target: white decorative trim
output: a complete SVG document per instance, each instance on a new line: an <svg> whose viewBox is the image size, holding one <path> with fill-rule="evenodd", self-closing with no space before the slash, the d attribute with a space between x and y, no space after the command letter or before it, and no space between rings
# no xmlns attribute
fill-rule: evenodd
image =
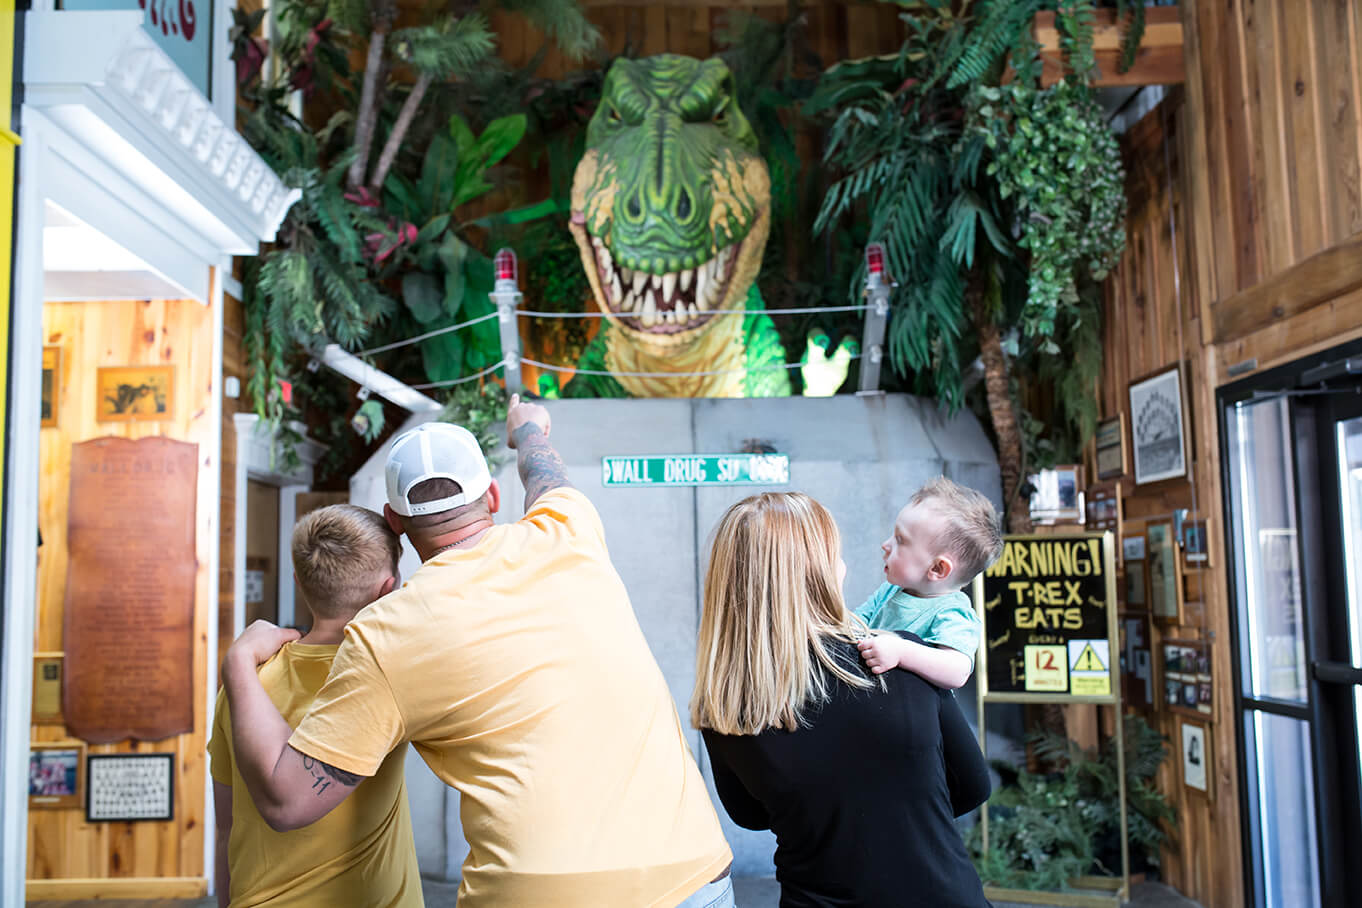
<svg viewBox="0 0 1362 908"><path fill-rule="evenodd" d="M302 195L299 189L287 187L173 62L142 27L142 11L61 11L29 14L26 19L24 67L25 103L42 109L93 150L114 159L120 170L140 176L155 197L156 174L136 165L146 163L187 192L200 210L180 213L192 222L201 222L203 235L213 237L223 254L254 254L260 241L272 241L289 208ZM108 140L110 132L129 146ZM145 161L128 161L129 151Z"/></svg>

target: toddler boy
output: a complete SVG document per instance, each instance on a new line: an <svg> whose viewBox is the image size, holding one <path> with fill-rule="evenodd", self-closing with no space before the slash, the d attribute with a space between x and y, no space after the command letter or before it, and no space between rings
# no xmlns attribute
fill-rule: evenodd
<svg viewBox="0 0 1362 908"><path fill-rule="evenodd" d="M919 489L897 516L892 534L882 544L886 582L855 612L873 630L906 631L919 636L928 646L890 634L876 634L858 643L862 657L875 674L902 667L945 689L955 689L965 684L973 670L974 656L980 643L981 622L962 589L1000 555L1003 546L998 515L985 495L938 476Z"/></svg>
<svg viewBox="0 0 1362 908"><path fill-rule="evenodd" d="M365 780L345 802L312 825L290 832L274 832L259 814L234 762L231 721L225 696L219 692L209 750L216 808L219 906L322 906L355 905L421 908L423 901L404 778L405 746L390 754L373 777ZM286 721L295 728L326 681L346 624L364 607L396 587L400 542L380 515L352 505L333 505L306 514L294 527L291 543L295 579L313 619L309 633L284 647L259 669L259 679Z"/></svg>

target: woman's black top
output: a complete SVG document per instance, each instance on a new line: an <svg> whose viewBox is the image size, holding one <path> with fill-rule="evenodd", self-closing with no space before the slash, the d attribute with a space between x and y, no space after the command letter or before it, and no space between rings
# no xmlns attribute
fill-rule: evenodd
<svg viewBox="0 0 1362 908"><path fill-rule="evenodd" d="M981 885L953 819L986 801L991 786L984 758L953 696L904 669L881 674L888 689L859 690L832 678L829 702L806 711L806 726L791 732L773 728L756 735L733 736L702 730L718 793L732 820L749 829L771 829L776 835L775 870L781 886L781 908L812 906L935 906L988 906ZM853 643L835 642L838 657L866 673Z"/></svg>

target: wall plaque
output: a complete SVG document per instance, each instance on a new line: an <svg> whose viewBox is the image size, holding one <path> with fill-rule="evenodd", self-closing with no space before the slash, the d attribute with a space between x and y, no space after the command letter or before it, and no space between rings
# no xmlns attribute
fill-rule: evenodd
<svg viewBox="0 0 1362 908"><path fill-rule="evenodd" d="M192 730L193 619L196 570L195 523L197 445L158 437L135 440L105 437L72 445L68 541L69 553L64 623L65 683L63 702L66 726L71 734L96 744L129 738L156 740Z"/></svg>

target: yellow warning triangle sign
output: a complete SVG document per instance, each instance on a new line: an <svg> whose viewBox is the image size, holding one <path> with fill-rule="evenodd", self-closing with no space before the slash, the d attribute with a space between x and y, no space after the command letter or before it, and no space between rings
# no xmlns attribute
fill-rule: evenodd
<svg viewBox="0 0 1362 908"><path fill-rule="evenodd" d="M1107 667L1101 660L1092 645L1088 644L1081 652L1073 668L1074 671L1106 671Z"/></svg>

